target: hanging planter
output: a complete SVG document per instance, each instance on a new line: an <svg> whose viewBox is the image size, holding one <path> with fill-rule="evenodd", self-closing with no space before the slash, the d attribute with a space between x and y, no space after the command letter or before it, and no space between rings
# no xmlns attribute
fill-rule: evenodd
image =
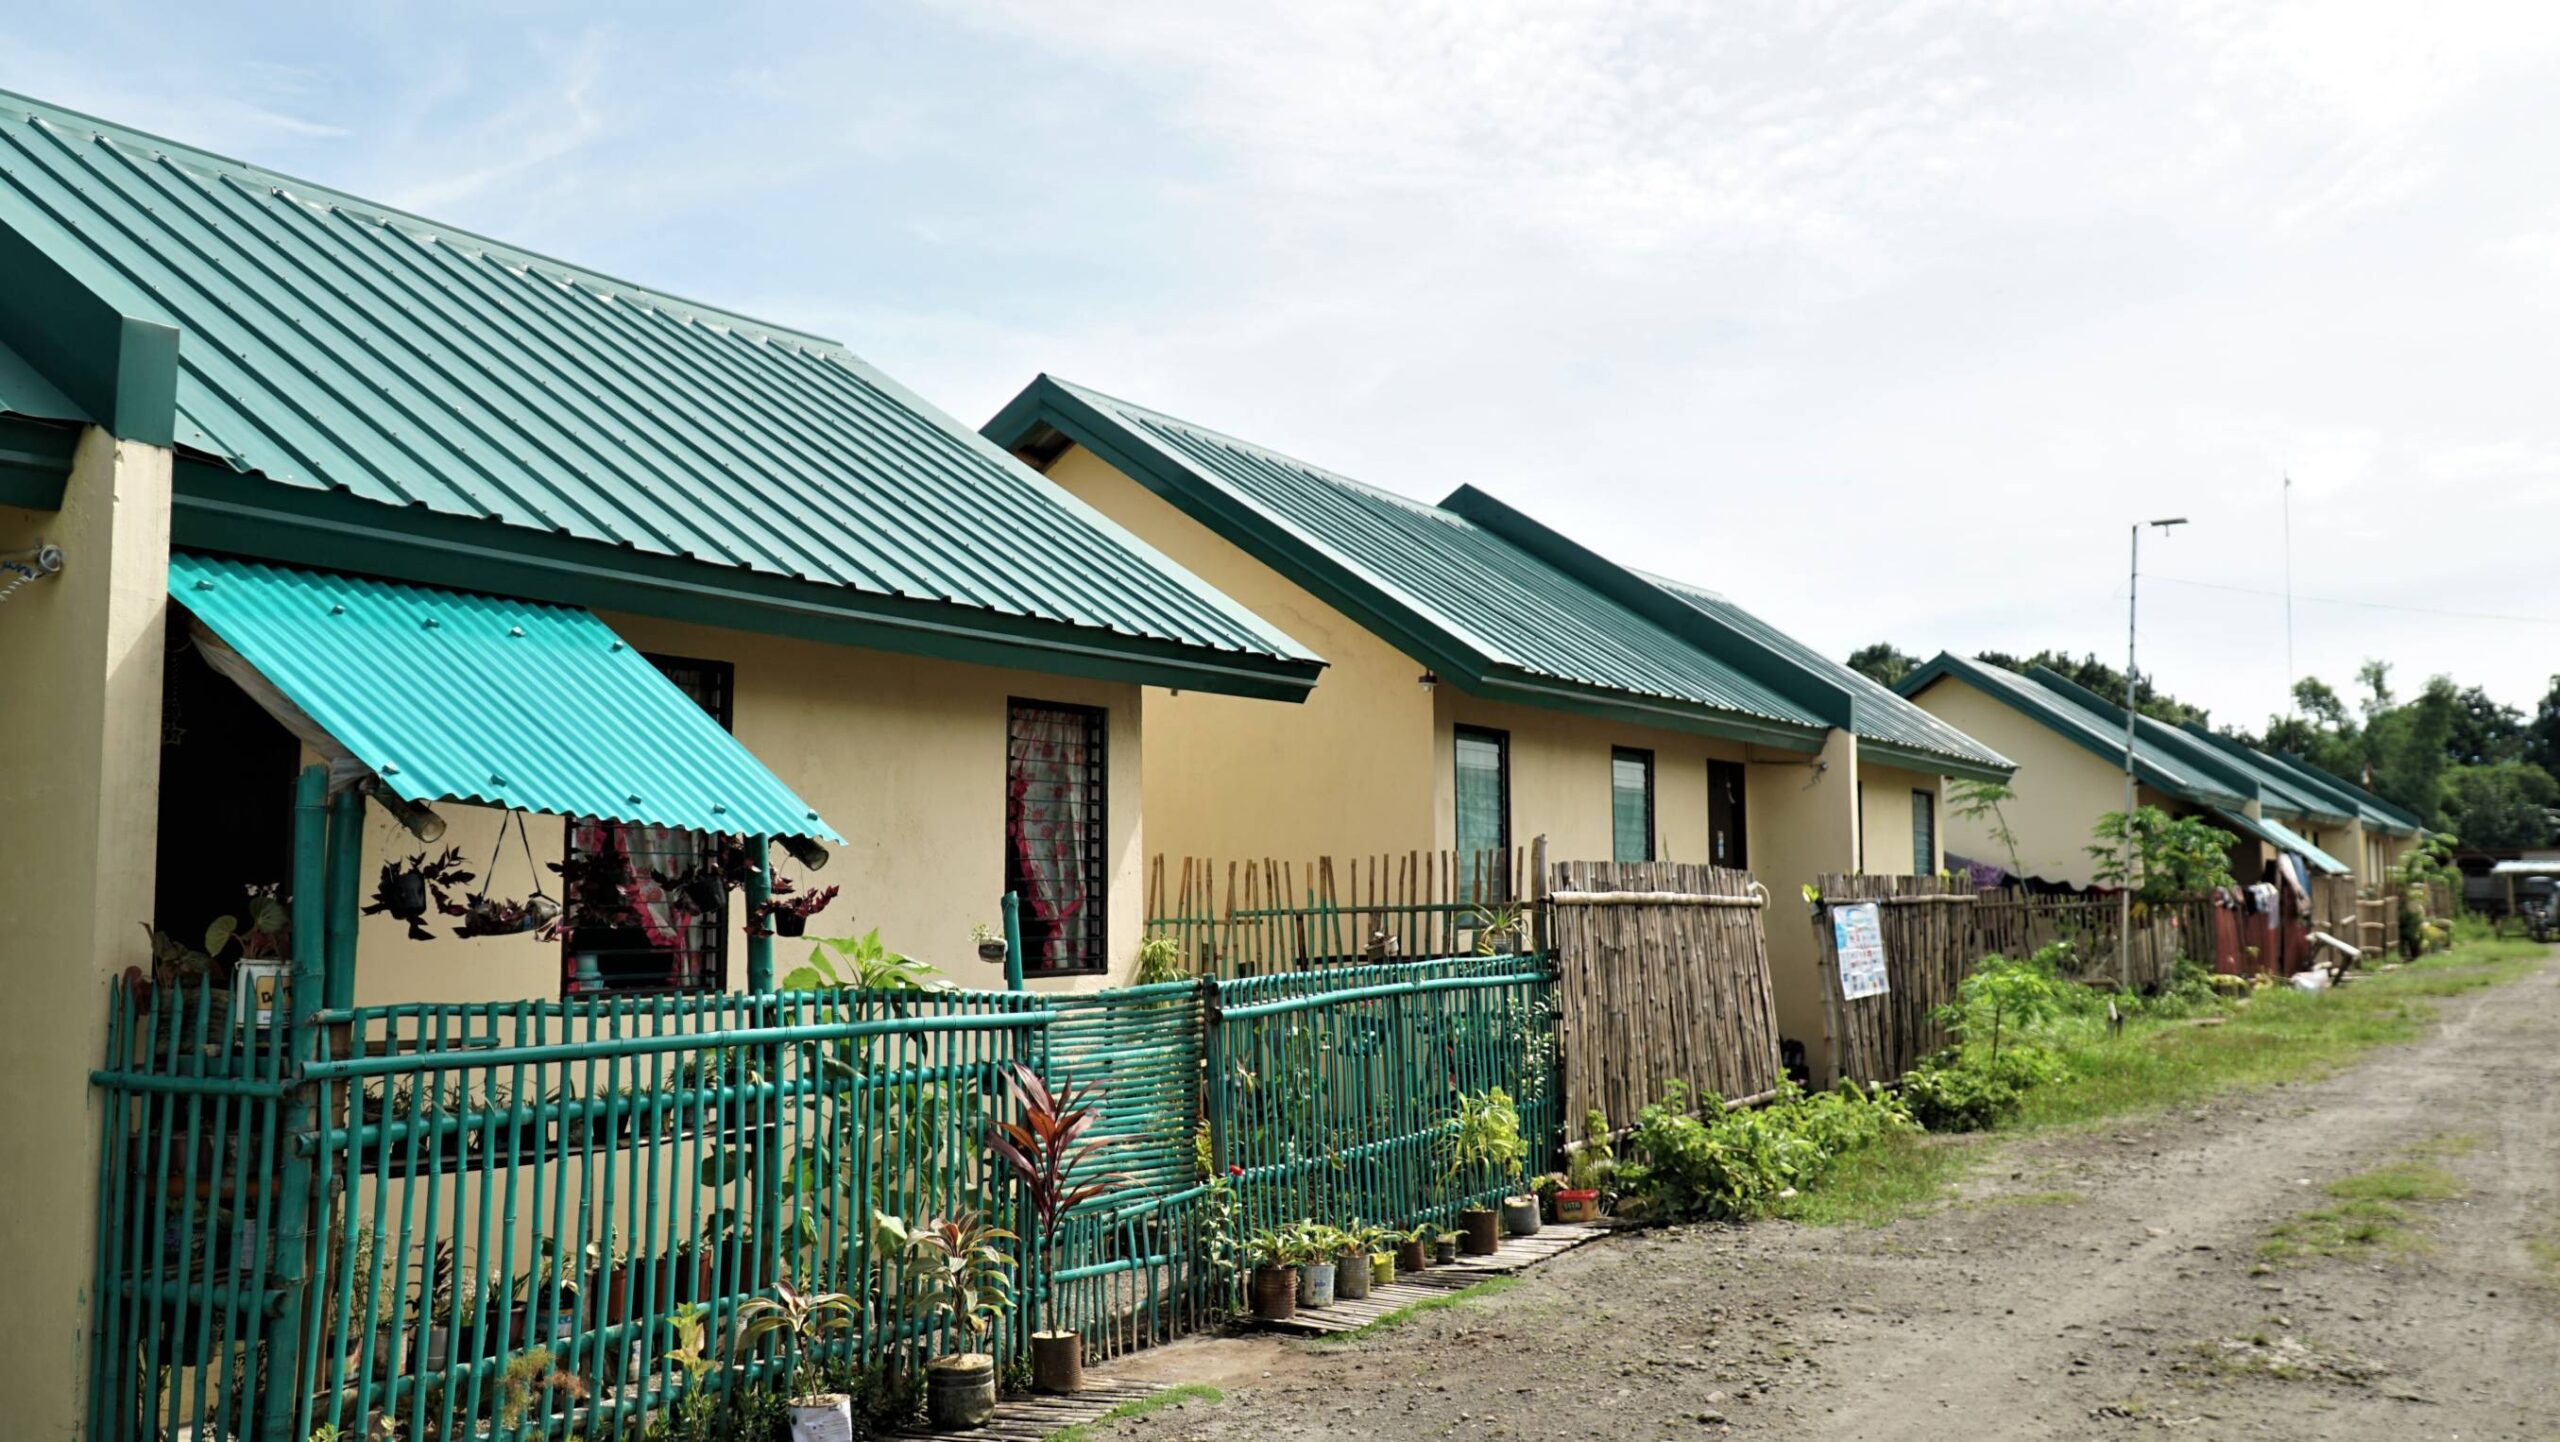
<svg viewBox="0 0 2560 1442"><path fill-rule="evenodd" d="M453 900L453 895L476 879L475 873L463 868L460 848L449 847L431 860L422 851L403 861L386 861L380 869L372 903L361 909L364 915L387 914L404 923L410 940L421 941L435 939L423 922L431 911L446 916L464 916L467 907Z"/></svg>
<svg viewBox="0 0 2560 1442"><path fill-rule="evenodd" d="M990 964L1002 964L1007 960L1010 948L1005 938L993 932L991 928L982 923L973 926L971 936L979 959Z"/></svg>
<svg viewBox="0 0 2560 1442"><path fill-rule="evenodd" d="M796 893L789 879L777 878L774 884L774 897L758 905L749 918L748 935L753 936L772 935L799 937L805 934L808 919L826 909L841 891L838 886L827 886L805 893Z"/></svg>

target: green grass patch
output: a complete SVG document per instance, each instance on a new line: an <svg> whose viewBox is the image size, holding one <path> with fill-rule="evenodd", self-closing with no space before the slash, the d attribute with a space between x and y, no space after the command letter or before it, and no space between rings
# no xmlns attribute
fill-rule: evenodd
<svg viewBox="0 0 2560 1442"><path fill-rule="evenodd" d="M2337 1204L2307 1211L2277 1226L2260 1248L2260 1256L2268 1262L2296 1262L2315 1257L2367 1257L2380 1253L2404 1254L2423 1246L2423 1219L2409 1204L2447 1200L2461 1194L2461 1184L2451 1174L2424 1162L2404 1162L2353 1175L2328 1184L2323 1190Z"/></svg>
<svg viewBox="0 0 2560 1442"><path fill-rule="evenodd" d="M2560 1280L2560 1236L2545 1235L2526 1238L2527 1252L2537 1270L2549 1279Z"/></svg>
<svg viewBox="0 0 2560 1442"><path fill-rule="evenodd" d="M1191 1401L1213 1404L1223 1402L1225 1393L1218 1388L1202 1384L1181 1384L1152 1395L1120 1404L1093 1421L1077 1424L1048 1433L1042 1442L1093 1442L1100 1437L1102 1430L1115 1422L1145 1416L1168 1407Z"/></svg>
<svg viewBox="0 0 2560 1442"><path fill-rule="evenodd" d="M1821 1183L1781 1202L1774 1214L1811 1225L1878 1227L1950 1200L1950 1193L1983 1159L1974 1138L1903 1133L1844 1154Z"/></svg>
<svg viewBox="0 0 2560 1442"><path fill-rule="evenodd" d="M1475 1300L1508 1292L1521 1284L1516 1276L1496 1276L1449 1293L1424 1299L1387 1313L1355 1329L1309 1338L1311 1345L1333 1345L1358 1341L1404 1325L1425 1314L1458 1306Z"/></svg>

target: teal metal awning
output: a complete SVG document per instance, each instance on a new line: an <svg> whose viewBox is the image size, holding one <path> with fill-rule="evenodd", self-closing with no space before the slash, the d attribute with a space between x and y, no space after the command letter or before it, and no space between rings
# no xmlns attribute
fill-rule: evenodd
<svg viewBox="0 0 2560 1442"><path fill-rule="evenodd" d="M2296 832L2272 819L2251 817L2237 809L2215 808L2218 813L2248 834L2254 835L2283 851L2299 854L2315 869L2330 875L2349 875L2349 868Z"/></svg>
<svg viewBox="0 0 2560 1442"><path fill-rule="evenodd" d="M318 729L398 796L416 803L454 802L738 835L842 840L811 808L642 655L586 610L177 552L171 556L169 593Z"/></svg>

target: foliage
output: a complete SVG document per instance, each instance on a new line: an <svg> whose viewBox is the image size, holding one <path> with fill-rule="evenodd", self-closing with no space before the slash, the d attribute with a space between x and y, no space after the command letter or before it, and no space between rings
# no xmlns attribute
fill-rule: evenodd
<svg viewBox="0 0 2560 1442"><path fill-rule="evenodd" d="M273 959L286 955L290 948L290 912L277 883L247 886L245 914L216 917L206 928L201 949L190 947L147 925L156 977L165 979L206 975L236 946L238 960Z"/></svg>
<svg viewBox="0 0 2560 1442"><path fill-rule="evenodd" d="M1659 1220L1745 1220L1765 1214L1797 1191L1820 1181L1843 1155L1911 1128L1909 1113L1889 1093L1845 1082L1835 1091L1806 1095L1789 1080L1769 1105L1754 1109L1728 1109L1712 1094L1695 1094L1684 1082L1667 1082L1664 1099L1643 1109L1627 1147L1636 1159L1619 1165L1621 1188L1644 1215Z"/></svg>
<svg viewBox="0 0 2560 1442"><path fill-rule="evenodd" d="M1614 1179L1616 1156L1605 1113L1596 1107L1586 1111L1580 1145L1571 1152L1567 1165L1568 1186L1577 1191L1599 1191L1609 1186Z"/></svg>
<svg viewBox="0 0 2560 1442"><path fill-rule="evenodd" d="M1529 1147L1521 1134L1519 1113L1508 1092L1499 1086L1474 1094L1460 1093L1448 1127L1445 1177L1454 1177L1471 1168L1486 1167L1517 1182L1523 1175Z"/></svg>
<svg viewBox="0 0 2560 1442"><path fill-rule="evenodd" d="M1954 816L1968 820L1988 820L1987 832L2002 847L2007 857L2009 874L2014 878L2026 875L2019 852L2017 835L2006 820L2003 805L2014 798L2014 789L2005 782L1959 778L1950 782L1949 805Z"/></svg>
<svg viewBox="0 0 2560 1442"><path fill-rule="evenodd" d="M1037 1072L1017 1062L1007 1066L1008 1085L1022 1115L1019 1121L997 1123L988 1140L992 1153L1008 1166L1031 1203L1042 1255L1053 1274L1060 1222L1076 1207L1109 1191L1116 1177L1090 1177L1090 1165L1101 1152L1102 1143L1079 1141L1095 1122L1094 1087L1069 1085L1054 1092ZM1087 1172L1089 1180L1071 1180L1078 1171Z"/></svg>
<svg viewBox="0 0 2560 1442"><path fill-rule="evenodd" d="M2067 1073L2056 1054L2035 1043L2023 1043L1990 1055L1956 1048L1931 1059L1906 1077L1902 1096L1914 1120L1931 1132L1985 1131L2015 1116L2029 1091L2060 1080Z"/></svg>
<svg viewBox="0 0 2560 1442"><path fill-rule="evenodd" d="M1046 1434L1041 1442L1099 1442L1106 1434L1121 1435L1111 1424L1150 1415L1178 1404L1195 1401L1216 1405L1224 1400L1226 1394L1217 1387L1195 1383L1185 1383L1121 1403L1089 1422L1075 1424Z"/></svg>
<svg viewBox="0 0 2560 1442"><path fill-rule="evenodd" d="M786 877L776 877L771 884L771 897L750 909L746 928L748 936L759 937L771 934L773 919L790 915L803 921L826 909L840 893L840 887L831 885L803 893L797 891L795 883Z"/></svg>
<svg viewBox="0 0 2560 1442"><path fill-rule="evenodd" d="M1526 928L1528 916L1525 906L1517 904L1475 906L1471 919L1475 932L1474 953L1479 956L1491 956L1516 951Z"/></svg>
<svg viewBox="0 0 2560 1442"><path fill-rule="evenodd" d="M536 1346L510 1358L499 1379L501 1398L499 1420L504 1427L513 1428L523 1423L539 1394L556 1391L572 1399L585 1398L587 1386L577 1375L559 1369L553 1352L549 1348Z"/></svg>
<svg viewBox="0 0 2560 1442"><path fill-rule="evenodd" d="M2547 845L2555 834L2555 808L2560 808L2560 783L2540 767L2514 759L2487 764L2454 766L2444 774L2444 822L2468 846L2481 848L2532 848Z"/></svg>
<svg viewBox="0 0 2560 1442"><path fill-rule="evenodd" d="M386 861L380 869L372 902L362 909L362 915L389 914L405 923L409 939L417 942L435 939L423 922L428 913L462 917L468 909L452 898L477 877L465 867L459 847L449 847L431 859L423 851L403 860Z"/></svg>
<svg viewBox="0 0 2560 1442"><path fill-rule="evenodd" d="M876 927L860 937L817 938L806 964L785 975L780 984L784 990L840 990L927 991L948 989L950 984L930 965L887 949Z"/></svg>
<svg viewBox="0 0 2560 1442"><path fill-rule="evenodd" d="M929 1220L911 1229L899 1219L878 1212L873 1216L878 1252L897 1273L899 1294L929 1314L947 1316L976 1337L984 1337L998 1317L1011 1310L1015 1296L1009 1273L1011 1259L1000 1243L1016 1240L1014 1233L986 1222L978 1212L964 1212L955 1217Z"/></svg>
<svg viewBox="0 0 2560 1442"><path fill-rule="evenodd" d="M1889 643L1877 642L1860 648L1849 655L1845 664L1851 669L1887 687L1895 686L1922 664L1919 657L1901 651Z"/></svg>
<svg viewBox="0 0 2560 1442"><path fill-rule="evenodd" d="M2008 1033L2046 1021L2070 1007L2087 990L2063 975L2074 953L2070 944L2059 942L2040 949L2033 957L2018 961L1994 954L1981 958L1958 985L1956 999L1939 1009L1938 1016L1960 1043L1986 1044L1992 1057L1998 1057Z"/></svg>
<svg viewBox="0 0 2560 1442"><path fill-rule="evenodd" d="M1246 1262L1257 1268L1275 1268L1299 1266L1312 1259L1312 1241L1300 1223L1256 1231L1242 1242L1242 1252Z"/></svg>
<svg viewBox="0 0 2560 1442"><path fill-rule="evenodd" d="M922 1409L921 1373L899 1364L861 1368L844 1359L821 1359L802 1365L791 1378L719 1388L690 1385L664 1406L653 1410L638 1435L646 1442L791 1442L790 1402L795 1398L824 1392L851 1396L855 1438L876 1438L902 1431L918 1422Z"/></svg>
<svg viewBox="0 0 2560 1442"><path fill-rule="evenodd" d="M734 1349L741 1358L751 1355L766 1339L780 1337L794 1354L805 1351L851 1329L855 1320L855 1303L848 1295L832 1292L803 1293L786 1281L776 1282L773 1297L754 1297L738 1306L738 1332Z"/></svg>
<svg viewBox="0 0 2560 1442"><path fill-rule="evenodd" d="M1149 937L1140 944L1132 985L1144 986L1161 984L1183 980L1187 977L1181 965L1179 944L1174 938L1165 936Z"/></svg>
<svg viewBox="0 0 2560 1442"><path fill-rule="evenodd" d="M2141 806L2134 813L2129 829L2124 812L2103 813L2093 830L2098 843L2085 848L2097 863L2093 875L2100 886L2134 888L2137 900L2147 903L2169 901L2234 884L2228 857L2236 837L2197 817L2172 817L2158 807ZM2127 867L2126 845L2128 829L2131 835L2131 868Z"/></svg>

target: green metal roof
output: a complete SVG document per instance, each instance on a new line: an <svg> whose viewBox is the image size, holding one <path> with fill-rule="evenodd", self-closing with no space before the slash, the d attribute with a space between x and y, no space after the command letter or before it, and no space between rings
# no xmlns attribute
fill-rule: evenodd
<svg viewBox="0 0 2560 1442"><path fill-rule="evenodd" d="M1297 645L833 342L672 297L293 178L0 93L0 265L46 281L0 298L0 338L65 382L60 390L133 410L155 358L175 371L160 399L162 439L215 460L210 479L181 467L179 541L342 564L328 537L363 527L417 529L446 518L474 524L472 543L501 549L576 542L525 571L535 585L572 567L649 577L657 596L749 593L737 625L842 617L864 644L1262 695L1303 696L1322 664ZM405 559L393 544L369 553L385 566ZM23 391L0 366L0 397ZM150 423L149 406L110 425ZM224 470L259 482L225 487ZM260 523L289 514L302 530Z"/></svg>
<svg viewBox="0 0 2560 1442"><path fill-rule="evenodd" d="M2397 835L2417 835L2426 829L2410 812L2287 751L2259 753L2269 765L2281 768L2311 793L2323 795L2342 808L2349 808L2366 829Z"/></svg>
<svg viewBox="0 0 2560 1442"><path fill-rule="evenodd" d="M1254 444L1044 374L987 424L985 435L1008 448L1033 448L1054 437L1079 444L1454 683L1483 695L1802 749L1816 749L1831 719L1740 663L1701 651L1662 625L1455 510L1384 491Z"/></svg>
<svg viewBox="0 0 2560 1442"><path fill-rule="evenodd" d="M1720 594L1687 583L1660 577L1647 577L1654 585L1750 634L1763 645L1848 690L1852 730L1860 739L1921 770L1991 780L2005 779L2016 766L2001 754L1919 707L1882 684L1788 635Z"/></svg>
<svg viewBox="0 0 2560 1442"><path fill-rule="evenodd" d="M170 558L169 593L397 795L418 803L459 802L750 836L798 836L841 840L810 807L640 654L590 612L182 552Z"/></svg>
<svg viewBox="0 0 2560 1442"><path fill-rule="evenodd" d="M2326 852L2272 818L2251 816L2235 808L2215 808L2219 814L2246 833L2257 836L2281 850L2300 854L2315 868L2331 875L2348 874L2348 868Z"/></svg>
<svg viewBox="0 0 2560 1442"><path fill-rule="evenodd" d="M1944 652L1897 684L1896 692L1912 699L1940 680L1953 679L1968 683L2116 767L2124 766L2126 742L2121 711L2109 716L2074 697L2006 669ZM2137 732L2132 760L2137 779L2159 791L2194 805L2210 807L2236 806L2251 798L2180 748L2165 748L2158 737Z"/></svg>
<svg viewBox="0 0 2560 1442"><path fill-rule="evenodd" d="M2190 721L2178 729L2195 744L2213 750L2249 776L2258 787L2262 813L2322 825L2344 825L2358 818L2354 807L2342 805L2312 788L2266 754L2233 738L2218 734Z"/></svg>

